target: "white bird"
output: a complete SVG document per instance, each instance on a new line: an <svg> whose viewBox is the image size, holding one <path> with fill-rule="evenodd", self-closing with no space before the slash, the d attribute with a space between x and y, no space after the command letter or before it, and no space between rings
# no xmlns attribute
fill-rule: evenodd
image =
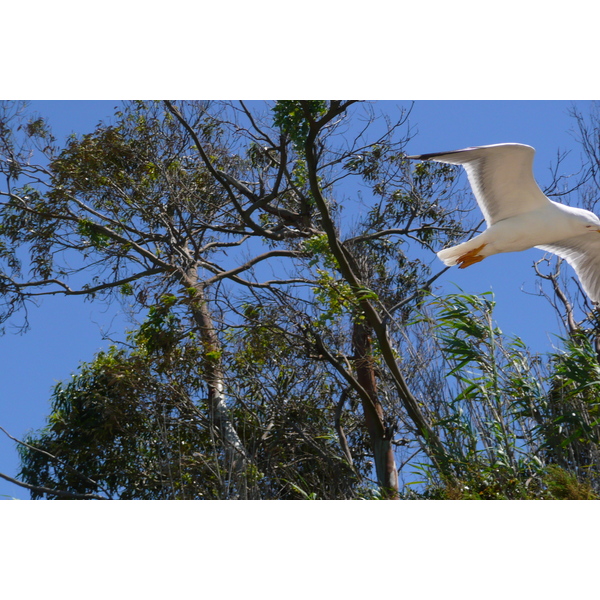
<svg viewBox="0 0 600 600"><path fill-rule="evenodd" d="M483 233L464 243L440 251L437 255L447 266L458 265L460 269L478 262L491 255L506 252L522 251L534 247L553 253L563 258L574 268L586 293L594 303L600 303L600 218L590 211L553 202L544 195L534 179L532 167L535 150L531 146L514 143L508 143L466 148L454 151L409 156L405 158L417 160L431 160L442 163L464 165L473 192L487 223L487 228Z"/></svg>

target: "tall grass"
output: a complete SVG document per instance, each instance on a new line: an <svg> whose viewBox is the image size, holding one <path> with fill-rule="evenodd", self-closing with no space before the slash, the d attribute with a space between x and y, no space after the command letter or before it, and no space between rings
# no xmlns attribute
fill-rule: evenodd
<svg viewBox="0 0 600 600"><path fill-rule="evenodd" d="M516 498L595 497L600 491L600 366L591 342L584 332L561 341L563 348L548 356L532 355L521 339L504 335L492 319L495 304L492 293L478 295L454 294L436 299L429 305L427 322L432 326L432 338L439 348L444 361L436 368L442 368L446 378L443 402L429 402L429 413L438 434L444 441L449 459L459 484L444 484L430 466L422 466L429 483L423 495L431 497L472 498Z"/></svg>

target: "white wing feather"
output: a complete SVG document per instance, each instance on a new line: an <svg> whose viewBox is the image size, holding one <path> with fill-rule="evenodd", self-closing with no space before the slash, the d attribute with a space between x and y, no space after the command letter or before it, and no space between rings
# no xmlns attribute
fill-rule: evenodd
<svg viewBox="0 0 600 600"><path fill-rule="evenodd" d="M578 276L584 290L594 303L600 302L600 235L596 232L570 238L546 245L535 246L541 250L553 253L566 260L573 268Z"/></svg>
<svg viewBox="0 0 600 600"><path fill-rule="evenodd" d="M544 207L549 201L534 180L532 167L535 150L530 146L519 144L498 144L461 149L456 151L406 157L411 159L430 160L443 163L464 165L469 181L488 226L504 219Z"/></svg>

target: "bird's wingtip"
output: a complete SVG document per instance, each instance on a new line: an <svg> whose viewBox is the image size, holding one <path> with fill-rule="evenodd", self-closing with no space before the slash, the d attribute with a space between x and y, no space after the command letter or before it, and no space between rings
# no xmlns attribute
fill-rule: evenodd
<svg viewBox="0 0 600 600"><path fill-rule="evenodd" d="M450 155L463 153L467 150L472 150L477 148L464 148L466 149L441 152L429 153L425 154L405 156L406 159L417 160L426 160L435 159L439 157Z"/></svg>
<svg viewBox="0 0 600 600"><path fill-rule="evenodd" d="M479 146L472 146L457 150L416 155L405 156L406 159L415 160L435 160L445 156L465 154L475 151L484 151L493 150L495 151L502 148L507 149L519 149L520 152L524 149L535 152L534 148L525 144L517 143L501 143L499 144L495 144ZM444 162L446 161L439 160L439 162Z"/></svg>

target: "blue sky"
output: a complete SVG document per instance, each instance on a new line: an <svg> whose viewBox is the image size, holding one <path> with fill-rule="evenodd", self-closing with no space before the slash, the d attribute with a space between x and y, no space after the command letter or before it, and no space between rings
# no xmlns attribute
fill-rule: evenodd
<svg viewBox="0 0 600 600"><path fill-rule="evenodd" d="M42 427L48 412L51 389L76 371L79 362L91 360L96 352L110 344L103 336L113 333L116 339L120 339L126 324L113 308L84 302L79 299L54 297L45 299L39 308L29 310L31 330L23 336L9 333L0 339L0 362L2 369L0 380L0 426L19 439L28 431ZM416 101L409 119L414 135L407 149L412 154L450 150L476 145L510 142L526 143L537 148L534 171L542 188L550 181L550 166L555 162L558 150L572 150L563 172L575 172L580 162L579 150L573 135L574 122L568 114L571 101ZM543 255L540 251L532 250L522 253L493 256L465 270L451 269L438 282L438 292L456 292L455 284L469 294L493 290L497 301L496 320L504 332L518 335L536 351L549 351L560 330L555 315L544 299L523 293L522 288L533 293L535 284L532 262ZM103 100L75 102L33 102L31 107L48 117L59 140L74 132L81 133L91 131L100 120L110 118L118 101ZM14 443L0 432L0 472L14 477L18 469L18 458ZM27 491L0 479L0 498L29 498ZM403 101L381 101L378 108L391 112L410 103ZM585 115L589 102L577 102L578 107Z"/></svg>

